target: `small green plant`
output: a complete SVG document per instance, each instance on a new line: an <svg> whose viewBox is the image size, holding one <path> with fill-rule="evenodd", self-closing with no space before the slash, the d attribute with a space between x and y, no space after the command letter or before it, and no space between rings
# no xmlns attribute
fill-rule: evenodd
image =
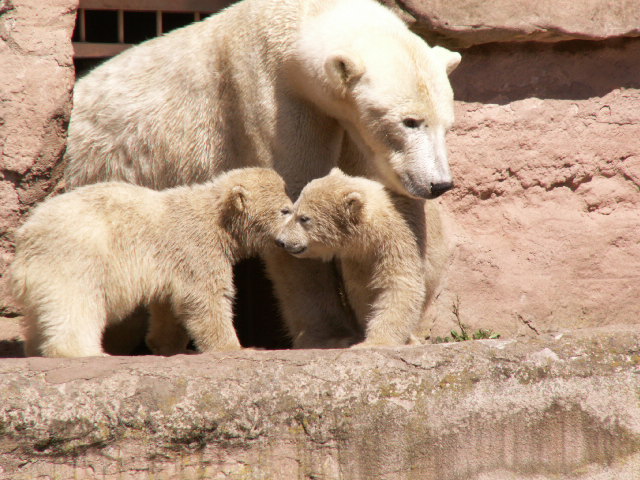
<svg viewBox="0 0 640 480"><path fill-rule="evenodd" d="M453 329L450 332L450 336L442 337L435 337L435 343L445 343L466 341L470 340L489 339L496 339L500 338L500 334L486 329L480 329L473 333L469 334L469 327L463 323L460 317L460 301L458 296L456 296L456 300L453 302L452 309L453 312L460 331Z"/></svg>

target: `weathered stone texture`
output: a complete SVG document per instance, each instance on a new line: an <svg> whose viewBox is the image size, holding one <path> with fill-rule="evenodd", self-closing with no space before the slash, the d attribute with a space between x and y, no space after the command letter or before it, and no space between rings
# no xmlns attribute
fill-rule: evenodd
<svg viewBox="0 0 640 480"><path fill-rule="evenodd" d="M443 202L449 210L455 255L437 304L435 334L442 335L455 325L452 306L458 297L462 322L508 334L534 332L525 322L540 331L558 328L639 323L640 247L640 81L640 39L592 44L574 41L561 45L497 45L470 49L452 78L457 98L457 122L449 137L451 165L458 187L444 196Z"/></svg>
<svg viewBox="0 0 640 480"><path fill-rule="evenodd" d="M457 124L449 135L450 159L458 187L442 198L454 248L451 266L430 316L435 319L433 335L442 335L455 326L454 303L461 320L473 328L491 328L507 336L528 335L535 338L364 351L248 352L168 358L147 357L68 360L8 359L0 360L0 479L272 479L276 478L470 480L637 480L640 469L640 334L632 329L640 323L640 115L639 3L635 0L570 2L494 2L397 0L416 30L441 43L462 47L463 61L452 77L457 99ZM25 212L55 186L70 106L73 71L70 39L77 0L0 0L0 276L12 254L11 234ZM18 328L16 321L0 320L0 356L16 355ZM547 332L606 324L606 329L557 337ZM0 279L1 311L11 313ZM618 331L614 324L631 324L631 329Z"/></svg>
<svg viewBox="0 0 640 480"><path fill-rule="evenodd" d="M640 41L637 37L640 2L595 0L580 3L540 1L522 6L520 2L420 1L397 1L417 19L416 29L433 28L439 41L475 46L461 50L464 60L451 77L457 100L457 124L449 135L450 161L458 187L441 200L447 210L454 254L447 278L429 318L435 321L433 333L440 336L456 325L452 305L458 302L461 320L474 328L490 328L506 335L552 331L558 328L616 324L637 324L640 320L640 302L636 299L640 277L640 156L640 75ZM5 0L0 3L0 125L0 276L11 257L11 233L29 207L45 196L57 179L56 166L64 145L64 128L68 118L72 77L70 40L75 2L71 0ZM0 280L0 311L12 312ZM523 42L519 40L543 40L550 43Z"/></svg>
<svg viewBox="0 0 640 480"><path fill-rule="evenodd" d="M394 349L272 352L250 351L166 358L30 359L2 360L0 368L0 478L19 480L45 475L60 479L293 479L297 478L340 479L503 480L511 478L544 480L554 478L632 480L640 467L640 364L638 331L602 331L526 341L484 341Z"/></svg>
<svg viewBox="0 0 640 480"><path fill-rule="evenodd" d="M70 39L75 19L76 0L5 0L0 3L0 110L0 276L5 271L12 254L11 232L21 223L21 216L35 203L43 199L55 186L60 174L56 169L65 146L66 131L71 105L71 93L74 77ZM11 313L12 308L6 300L3 282L0 278L0 292L3 313Z"/></svg>
<svg viewBox="0 0 640 480"><path fill-rule="evenodd" d="M578 2L570 0L542 0L527 2L508 0L481 1L469 0L380 0L392 7L419 33L428 39L454 47L463 48L483 43L525 41L554 42L578 39L599 40L615 37L640 37L640 3L635 0L586 0Z"/></svg>

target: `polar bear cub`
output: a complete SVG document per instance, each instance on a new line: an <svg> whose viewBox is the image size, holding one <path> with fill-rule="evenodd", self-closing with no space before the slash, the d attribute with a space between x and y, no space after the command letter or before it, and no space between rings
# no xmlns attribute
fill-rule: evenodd
<svg viewBox="0 0 640 480"><path fill-rule="evenodd" d="M277 245L296 257L330 259L338 257L348 301L364 334L364 341L357 347L407 344L419 323L428 292L424 266L425 225L415 221L415 200L393 193L377 182L363 178L347 176L335 167L328 176L311 181L302 191L276 240Z"/></svg>
<svg viewBox="0 0 640 480"><path fill-rule="evenodd" d="M146 342L155 353L168 354L184 351L190 334L200 352L241 348L233 326L232 302L235 294L231 268L239 260L271 248L286 213L291 206L282 178L274 170L263 168L233 169L206 184L157 191L124 183L104 183L80 188L53 198L38 206L16 235L16 254L10 273L13 293L24 309L25 351L28 356L73 357L105 355L101 346L102 333L107 324L122 319L140 304L150 304L151 320Z"/></svg>

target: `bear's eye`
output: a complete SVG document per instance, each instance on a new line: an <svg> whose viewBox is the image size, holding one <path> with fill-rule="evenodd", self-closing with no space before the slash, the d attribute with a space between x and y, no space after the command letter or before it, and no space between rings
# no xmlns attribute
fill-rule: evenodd
<svg viewBox="0 0 640 480"><path fill-rule="evenodd" d="M415 129L419 127L424 121L425 120L408 117L408 118L403 119L402 124L406 127L411 129Z"/></svg>
<svg viewBox="0 0 640 480"><path fill-rule="evenodd" d="M281 209L280 213L283 215L287 215L291 214L291 212L290 208L284 207L286 208Z"/></svg>
<svg viewBox="0 0 640 480"><path fill-rule="evenodd" d="M310 222L310 218L308 216L304 216L304 215L299 217L299 222L302 224L308 224Z"/></svg>

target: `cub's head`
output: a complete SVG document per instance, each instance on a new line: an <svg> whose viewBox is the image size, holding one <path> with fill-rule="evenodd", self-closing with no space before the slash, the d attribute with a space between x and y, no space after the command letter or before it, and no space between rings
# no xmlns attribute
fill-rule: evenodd
<svg viewBox="0 0 640 480"><path fill-rule="evenodd" d="M445 135L454 122L453 92L447 75L460 63L460 55L440 47L431 48L424 41L414 34L392 13L380 6L370 7L380 11L375 15L361 14L361 20L352 16L345 23L344 31L328 37L322 37L324 17L319 17L315 24L315 30L301 42L302 48L313 53L307 59L307 66L315 76L322 78L322 88L316 92L315 101L339 120L366 159L364 171L368 177L377 179L396 192L418 198L435 198L453 187L453 180L448 163ZM340 21L331 18L337 25L326 25L325 29L341 29Z"/></svg>
<svg viewBox="0 0 640 480"><path fill-rule="evenodd" d="M232 229L244 239L246 244L253 244L266 242L271 245L292 208L292 203L286 192L284 180L274 170L265 168L244 168L230 171L220 178L219 182L223 183L226 194L224 218L228 228Z"/></svg>
<svg viewBox="0 0 640 480"><path fill-rule="evenodd" d="M364 200L376 194L373 190L383 189L380 184L361 178L347 176L335 167L329 175L312 181L305 186L276 238L276 244L292 255L305 258L318 258L329 260L342 249L347 248L358 238L359 228L367 217L367 207Z"/></svg>

